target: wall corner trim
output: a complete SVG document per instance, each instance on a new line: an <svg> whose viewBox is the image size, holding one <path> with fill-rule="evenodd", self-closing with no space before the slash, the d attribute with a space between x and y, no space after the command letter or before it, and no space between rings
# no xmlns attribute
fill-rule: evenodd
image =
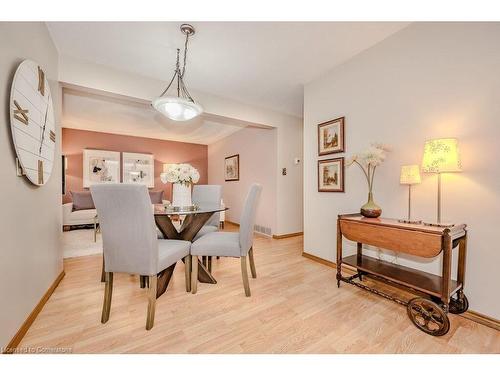
<svg viewBox="0 0 500 375"><path fill-rule="evenodd" d="M290 233L278 235L273 234L272 237L274 239L281 239L288 238L292 237L299 236L303 235L303 232L296 232L294 233Z"/></svg>
<svg viewBox="0 0 500 375"><path fill-rule="evenodd" d="M464 313L460 315L467 319L486 326L497 330L500 331L500 320L485 315L471 310L469 310Z"/></svg>
<svg viewBox="0 0 500 375"><path fill-rule="evenodd" d="M324 259L303 251L302 254L302 256L309 259L317 262L330 267L335 268L336 268L336 264L334 262Z"/></svg>
<svg viewBox="0 0 500 375"><path fill-rule="evenodd" d="M459 315L464 318L486 326L500 331L500 321L492 317L470 310L464 313ZM309 259L325 265L329 267L336 268L336 264L330 261L316 256L303 251L302 256ZM346 267L348 271L354 269L350 267ZM343 269L345 266L343 264Z"/></svg>
<svg viewBox="0 0 500 375"><path fill-rule="evenodd" d="M36 318L43 308L45 304L53 293L65 275L65 271L63 269L42 297L30 314L26 319L12 339L4 349L3 354L10 354L14 353L19 344L31 326Z"/></svg>

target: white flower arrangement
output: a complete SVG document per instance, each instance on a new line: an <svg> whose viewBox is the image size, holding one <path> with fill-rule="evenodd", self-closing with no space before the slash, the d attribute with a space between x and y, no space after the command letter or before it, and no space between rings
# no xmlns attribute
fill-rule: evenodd
<svg viewBox="0 0 500 375"><path fill-rule="evenodd" d="M370 194L372 191L375 172L376 168L386 159L386 154L392 150L389 146L379 143L372 143L366 151L353 155L346 161L346 165L349 166L353 164L357 164L361 169L365 175L368 185Z"/></svg>
<svg viewBox="0 0 500 375"><path fill-rule="evenodd" d="M171 183L178 183L188 185L197 183L199 181L200 177L198 170L189 164L169 164L166 171L160 174L161 181L165 184L170 182Z"/></svg>

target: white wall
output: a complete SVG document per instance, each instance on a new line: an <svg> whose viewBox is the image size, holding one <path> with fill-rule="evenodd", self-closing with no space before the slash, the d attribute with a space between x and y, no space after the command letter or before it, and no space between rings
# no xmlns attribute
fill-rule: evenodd
<svg viewBox="0 0 500 375"><path fill-rule="evenodd" d="M226 205L229 209L226 213L226 220L239 223L246 195L252 183L260 183L263 187L256 218L256 225L264 226L272 229L272 233L276 232L277 212L276 198L277 192L277 181L276 177L277 165L277 133L276 129L268 129L245 128L215 143L208 146L208 176L209 184L223 185L223 198ZM240 180L225 182L224 173L224 158L239 153L240 163Z"/></svg>
<svg viewBox="0 0 500 375"><path fill-rule="evenodd" d="M1 22L0 27L0 104L1 121L0 148L0 178L1 184L0 209L0 297L1 301L0 316L0 347L5 346L13 337L24 321L62 270L62 251L60 245L60 239L62 224L61 200L60 129L59 125L60 113L60 89L57 81L58 55L44 23L13 23ZM19 63L26 58L32 59L42 65L50 82L56 116L56 155L52 176L43 187L35 187L24 178L16 177L15 154L11 140L10 123L8 107L12 78Z"/></svg>
<svg viewBox="0 0 500 375"><path fill-rule="evenodd" d="M335 228L337 214L356 212L366 200L367 189L360 171L353 167L346 170L346 193L317 193L317 123L341 116L346 116L346 139L347 155L363 149L372 141L380 141L392 145L394 149L377 173L374 193L376 201L382 208L384 217L403 217L406 213L407 188L399 185L399 169L402 164L420 164L425 139L441 137L457 137L460 141L464 172L443 176L443 219L467 223L469 230L469 245L465 291L470 301L471 309L500 319L500 301L497 297L499 281L497 275L500 256L498 249L497 226L500 209L500 167L499 126L500 108L500 23L415 23L367 50L325 76L307 85L305 89L304 148L304 191L305 229L304 250L325 259L335 260L336 237ZM422 184L414 188L413 200L414 216L418 218L436 219L436 175L424 175ZM398 261L439 274L440 261L427 262L405 258Z"/></svg>
<svg viewBox="0 0 500 375"><path fill-rule="evenodd" d="M300 120L299 122L290 122L288 126L277 128L277 155L278 159L277 184L277 222L275 234L279 235L303 232L303 154L302 150L303 136L303 124ZM299 165L294 163L295 157L300 159ZM282 168L286 168L286 175L282 174Z"/></svg>

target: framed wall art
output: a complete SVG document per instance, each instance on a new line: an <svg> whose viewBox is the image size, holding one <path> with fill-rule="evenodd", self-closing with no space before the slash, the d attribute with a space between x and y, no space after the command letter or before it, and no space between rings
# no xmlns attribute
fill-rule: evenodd
<svg viewBox="0 0 500 375"><path fill-rule="evenodd" d="M344 125L345 121L344 117L343 117L325 122L318 125L318 152L319 156L343 152L345 151L344 132Z"/></svg>
<svg viewBox="0 0 500 375"><path fill-rule="evenodd" d="M225 158L224 169L225 181L239 181L239 154L231 156Z"/></svg>
<svg viewBox="0 0 500 375"><path fill-rule="evenodd" d="M120 183L120 153L118 152L102 150L84 149L83 152L83 187L87 188L94 184L105 183Z"/></svg>
<svg viewBox="0 0 500 375"><path fill-rule="evenodd" d="M151 154L134 153L124 152L122 154L123 183L134 183L146 185L149 189L154 187L154 156Z"/></svg>
<svg viewBox="0 0 500 375"><path fill-rule="evenodd" d="M318 160L318 192L344 192L344 157L339 157L341 158L337 158L322 160Z"/></svg>

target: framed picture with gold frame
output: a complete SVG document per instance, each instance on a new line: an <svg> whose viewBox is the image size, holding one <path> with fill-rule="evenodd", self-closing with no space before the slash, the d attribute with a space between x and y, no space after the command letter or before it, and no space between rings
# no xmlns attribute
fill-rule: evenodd
<svg viewBox="0 0 500 375"><path fill-rule="evenodd" d="M344 156L339 158L335 158L323 160L318 160L318 192L344 192Z"/></svg>
<svg viewBox="0 0 500 375"><path fill-rule="evenodd" d="M341 117L336 119L325 122L318 124L318 154L319 156L343 152L345 152L344 132L345 122L345 117Z"/></svg>

